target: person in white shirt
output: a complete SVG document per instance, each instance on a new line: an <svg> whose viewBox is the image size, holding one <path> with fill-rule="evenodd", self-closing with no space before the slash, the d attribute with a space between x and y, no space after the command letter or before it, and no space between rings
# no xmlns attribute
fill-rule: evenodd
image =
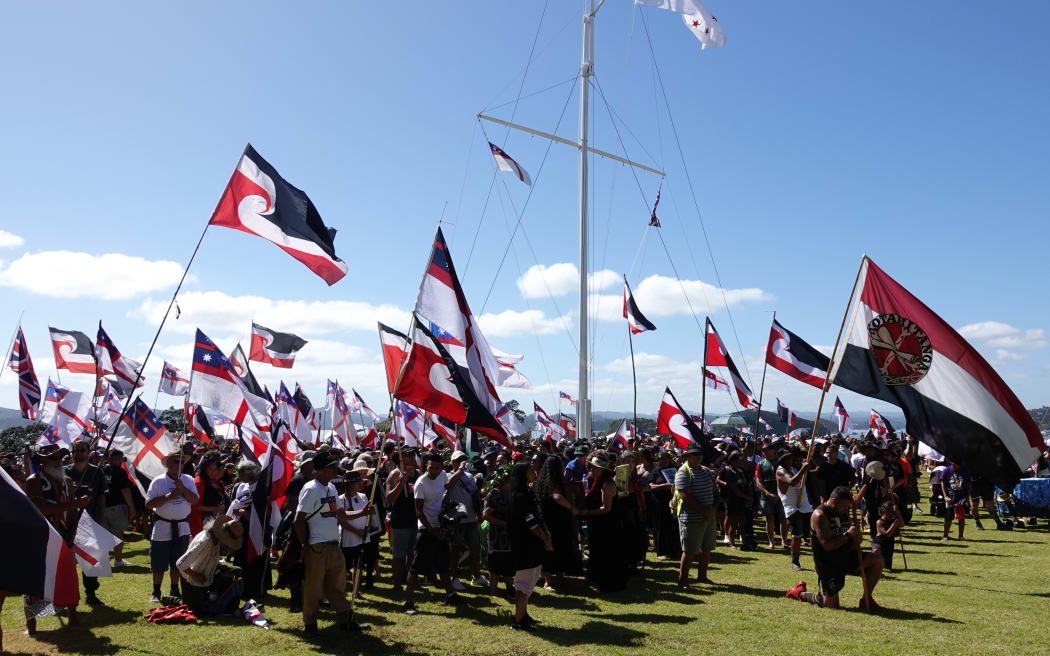
<svg viewBox="0 0 1050 656"><path fill-rule="evenodd" d="M369 628L354 621L350 604L346 600L346 562L340 547L340 526L346 529L352 528L350 520L366 516L372 507L367 504L359 511L348 514L339 504L337 491L332 482L338 473L337 462L327 451L320 451L313 458L313 480L305 485L300 493L294 521L294 529L302 548L301 557L304 564L303 611L305 634L312 635L317 634L317 613L322 595L326 597L337 615L339 629L347 631L358 631Z"/></svg>
<svg viewBox="0 0 1050 656"><path fill-rule="evenodd" d="M802 480L813 465L808 459L803 462L805 453L797 449L791 449L780 454L778 458L779 466L776 473L778 491L791 533L791 566L794 571L800 571L799 554L802 540L810 538L811 524L810 520L813 508L802 485Z"/></svg>
<svg viewBox="0 0 1050 656"><path fill-rule="evenodd" d="M425 473L416 480L413 493L420 532L415 547L415 555L406 583L406 600L402 609L411 616L417 612L412 598L419 577L437 573L446 592L446 604L458 604L461 600L452 589L449 576L450 554L448 531L440 526L440 515L448 477L444 470L444 462L441 456L435 453L424 456Z"/></svg>
<svg viewBox="0 0 1050 656"><path fill-rule="evenodd" d="M148 488L146 496L146 508L154 511L155 517L150 540L150 555L153 586L150 603L158 603L161 599L160 589L164 573L168 569L172 596L181 597L179 590L180 577L176 564L188 547L190 531L187 519L193 504L197 503L196 487L191 477L181 472L186 457L181 450L175 450L162 458L162 463L167 469L166 474L153 480Z"/></svg>
<svg viewBox="0 0 1050 656"><path fill-rule="evenodd" d="M354 516L349 520L348 525L340 527L340 544L345 562L346 568L349 572L354 569L359 559L365 543L364 535L368 518L359 512L368 506L368 497L361 492L363 480L357 471L348 471L344 477L345 490L339 498L339 507L347 512L347 517ZM363 599L359 592L355 598Z"/></svg>

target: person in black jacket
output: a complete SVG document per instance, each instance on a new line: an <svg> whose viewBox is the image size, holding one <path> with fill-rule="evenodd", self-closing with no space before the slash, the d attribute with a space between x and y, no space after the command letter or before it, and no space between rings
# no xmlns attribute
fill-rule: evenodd
<svg viewBox="0 0 1050 656"><path fill-rule="evenodd" d="M546 553L552 551L553 547L536 498L530 487L536 476L535 470L527 463L518 463L511 469L511 513L510 530L513 560L516 571L514 579L515 593L515 615L512 627L519 630L534 630L535 622L527 613L528 600L541 574L543 561Z"/></svg>

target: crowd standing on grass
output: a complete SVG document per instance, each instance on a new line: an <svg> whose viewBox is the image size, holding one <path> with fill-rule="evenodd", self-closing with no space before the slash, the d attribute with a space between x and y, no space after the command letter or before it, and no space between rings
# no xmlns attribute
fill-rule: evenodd
<svg viewBox="0 0 1050 656"><path fill-rule="evenodd" d="M603 439L518 442L510 449L491 443L478 454L381 442L381 451L343 450L326 445L299 453L291 480L268 525L264 553L255 553L251 499L259 479L259 466L241 458L236 444L185 447L163 456L166 473L145 484L129 476L120 450L92 451L88 441L76 442L71 450L51 445L0 459L0 464L68 543L83 512L121 539L133 530L148 538L152 590L142 607L181 605L197 616L229 613L249 598L262 603L272 588L288 588L292 612L301 613L304 634L317 634L320 606L327 603L342 631L368 629L354 619L354 604L367 604L376 581L389 581L405 615L415 615L420 594L457 606L466 593L514 598L513 629L539 630L527 609L535 590L557 595L572 579L585 580L594 595L604 596L639 584L648 552L679 563L678 588L718 587L708 571L712 553L719 544L729 550L765 550L784 554L784 567L802 571L805 552L812 558L819 591L810 591L803 580L785 593L788 598L837 609L848 576L860 574L859 608L882 611L873 594L885 569L893 569L896 544L916 511L944 517L943 540L964 540L967 518L981 531L980 510L1002 531L1015 526L998 515L995 487L955 463L920 458L916 439L861 437L832 436L813 441L775 436L747 442L710 436L681 450L661 436L639 436L624 446ZM40 599L23 596L27 634L36 633L38 618L64 614L70 624L80 623L76 608L56 608ZM87 606L104 605L107 584L81 576ZM1046 452L1029 472L1034 477L1050 476ZM127 565L121 544L111 554L117 577ZM928 489L927 510L921 509L923 477Z"/></svg>

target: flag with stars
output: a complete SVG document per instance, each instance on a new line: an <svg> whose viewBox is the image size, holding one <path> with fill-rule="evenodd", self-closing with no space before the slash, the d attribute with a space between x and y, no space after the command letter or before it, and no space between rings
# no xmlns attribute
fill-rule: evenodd
<svg viewBox="0 0 1050 656"><path fill-rule="evenodd" d="M188 402L202 405L229 418L236 424L247 424L260 431L268 431L270 423L270 403L263 398L250 393L229 360L205 334L198 329L196 335L189 390L187 397Z"/></svg>
<svg viewBox="0 0 1050 656"><path fill-rule="evenodd" d="M726 42L726 35L720 23L707 7L697 0L635 0L635 4L671 11L682 15L683 22L693 35L700 41L702 50L711 47L724 47Z"/></svg>
<svg viewBox="0 0 1050 656"><path fill-rule="evenodd" d="M164 456L179 448L179 444L166 430L164 426L140 397L130 407L118 427L113 440L112 447L121 450L135 469L152 478L164 475L168 469L161 463Z"/></svg>

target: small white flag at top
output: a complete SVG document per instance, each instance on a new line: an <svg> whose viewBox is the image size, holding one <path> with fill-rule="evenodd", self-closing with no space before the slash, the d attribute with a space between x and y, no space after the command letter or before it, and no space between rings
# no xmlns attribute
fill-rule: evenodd
<svg viewBox="0 0 1050 656"><path fill-rule="evenodd" d="M635 4L662 9L682 14L684 24L701 43L702 50L711 47L724 47L726 42L726 35L716 17L703 4L696 0L635 0Z"/></svg>

